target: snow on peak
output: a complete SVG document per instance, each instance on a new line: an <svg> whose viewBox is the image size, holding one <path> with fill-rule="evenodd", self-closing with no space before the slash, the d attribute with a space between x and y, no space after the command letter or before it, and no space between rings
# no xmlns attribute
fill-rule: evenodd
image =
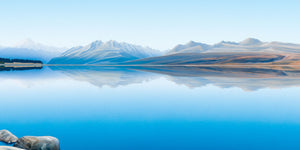
<svg viewBox="0 0 300 150"><path fill-rule="evenodd" d="M35 49L40 49L45 46L41 44L33 41L32 39L26 39L24 40L19 42L13 47L20 48Z"/></svg>
<svg viewBox="0 0 300 150"><path fill-rule="evenodd" d="M259 40L254 38L248 38L240 42L241 45L259 45L263 43Z"/></svg>
<svg viewBox="0 0 300 150"><path fill-rule="evenodd" d="M107 53L105 54L111 54L110 57L114 52L114 56L116 53L123 54L128 54L138 58L142 58L156 56L160 55L160 51L149 48L136 45L130 44L123 42L119 42L112 40L105 42L99 41L95 41L90 44L85 46L81 46L72 48L64 53L63 52L63 56L74 57L72 56L80 57L84 56L85 57L100 57L96 55Z"/></svg>
<svg viewBox="0 0 300 150"><path fill-rule="evenodd" d="M31 39L26 39L24 40L19 42L13 46L11 47L16 48L20 48L32 50L36 50L48 52L55 53L61 52L66 50L66 48L60 48L49 46L36 42Z"/></svg>

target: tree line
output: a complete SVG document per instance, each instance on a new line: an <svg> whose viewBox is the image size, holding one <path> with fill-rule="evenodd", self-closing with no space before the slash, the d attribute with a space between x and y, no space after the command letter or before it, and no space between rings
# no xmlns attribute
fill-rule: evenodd
<svg viewBox="0 0 300 150"><path fill-rule="evenodd" d="M14 59L4 58L0 58L0 64L9 63L38 63L42 64L42 61L38 60L34 60L24 59Z"/></svg>

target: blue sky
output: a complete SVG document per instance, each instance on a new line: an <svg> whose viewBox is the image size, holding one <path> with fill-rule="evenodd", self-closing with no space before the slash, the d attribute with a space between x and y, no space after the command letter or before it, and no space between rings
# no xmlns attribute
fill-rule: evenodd
<svg viewBox="0 0 300 150"><path fill-rule="evenodd" d="M173 0L153 0L149 1L131 0L111 0L107 1L95 0L50 0L46 1L34 0L1 0L0 5L0 45L12 45L19 41L29 38L48 45L65 46L70 47L80 45L87 44L95 40L114 40L147 46L163 50L171 48L180 43L185 43L191 40L213 44L223 40L230 41L239 41L249 37L253 37L258 38L264 41L279 41L296 43L300 43L300 1L287 0L283 1L269 0L262 1L256 0L246 1L228 0L224 1L218 0L201 1L197 0L184 0L179 1Z"/></svg>

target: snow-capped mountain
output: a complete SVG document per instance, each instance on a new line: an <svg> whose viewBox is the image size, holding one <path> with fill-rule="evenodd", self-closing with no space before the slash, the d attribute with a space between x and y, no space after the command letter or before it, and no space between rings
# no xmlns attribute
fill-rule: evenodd
<svg viewBox="0 0 300 150"><path fill-rule="evenodd" d="M68 48L63 48L50 46L39 43L36 42L31 39L26 39L24 40L19 42L14 46L12 47L19 48L23 48L37 50L45 51L50 52L60 53L66 50Z"/></svg>
<svg viewBox="0 0 300 150"><path fill-rule="evenodd" d="M223 41L219 43L213 45L209 45L201 43L194 42L192 41L184 45L179 45L174 48L167 53L167 55L171 54L182 53L193 53L214 52L270 52L291 53L300 53L300 45L298 44L285 43L277 42L263 42L257 39L252 38L248 38L238 43L236 42L229 42Z"/></svg>
<svg viewBox="0 0 300 150"><path fill-rule="evenodd" d="M122 43L111 40L107 42L95 41L85 46L74 47L62 53L63 48L57 48L37 43L31 40L26 40L12 47L0 47L0 57L25 59L40 60L45 63L49 62L51 64L124 64L136 60L150 57L176 55L177 58L182 58L178 56L181 54L185 56L190 53L230 53L243 52L247 53L252 52L262 52L267 53L274 52L283 54L288 53L300 53L300 45L296 44L277 42L263 42L257 39L249 38L239 42L233 42L223 41L212 45L190 41L189 43L182 45L178 45L166 53L164 54L160 51L149 48L122 42ZM154 59L158 61L160 59Z"/></svg>
<svg viewBox="0 0 300 150"><path fill-rule="evenodd" d="M73 47L65 52L60 56L52 59L49 63L52 64L105 64L118 63L142 58L158 56L162 54L161 53L160 51L145 47L130 44L126 43L120 43L112 40L107 42L97 41L91 43L91 44L84 46Z"/></svg>
<svg viewBox="0 0 300 150"><path fill-rule="evenodd" d="M249 46L260 45L264 43L259 40L254 38L248 38L244 40L239 43L241 45Z"/></svg>
<svg viewBox="0 0 300 150"><path fill-rule="evenodd" d="M44 63L48 62L51 58L58 56L64 48L57 48L44 45L33 41L29 39L26 40L21 42L13 46L9 47L0 47L0 57L8 58L27 59L40 60L44 62Z"/></svg>

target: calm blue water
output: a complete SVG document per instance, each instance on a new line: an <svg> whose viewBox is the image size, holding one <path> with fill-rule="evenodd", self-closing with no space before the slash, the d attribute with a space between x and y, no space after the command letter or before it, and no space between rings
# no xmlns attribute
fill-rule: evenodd
<svg viewBox="0 0 300 150"><path fill-rule="evenodd" d="M0 128L9 130L19 137L27 135L41 136L48 135L57 137L60 141L62 150L79 150L88 149L92 150L113 149L131 150L136 149L196 149L217 150L221 149L240 150L268 149L277 150L293 150L300 149L300 105L299 92L300 78L294 75L290 77L266 76L260 72L257 76L253 72L250 76L235 76L235 73L228 76L212 73L185 73L188 71L160 69L97 67L46 67L41 70L37 70L0 72L0 101L1 105Z"/></svg>

